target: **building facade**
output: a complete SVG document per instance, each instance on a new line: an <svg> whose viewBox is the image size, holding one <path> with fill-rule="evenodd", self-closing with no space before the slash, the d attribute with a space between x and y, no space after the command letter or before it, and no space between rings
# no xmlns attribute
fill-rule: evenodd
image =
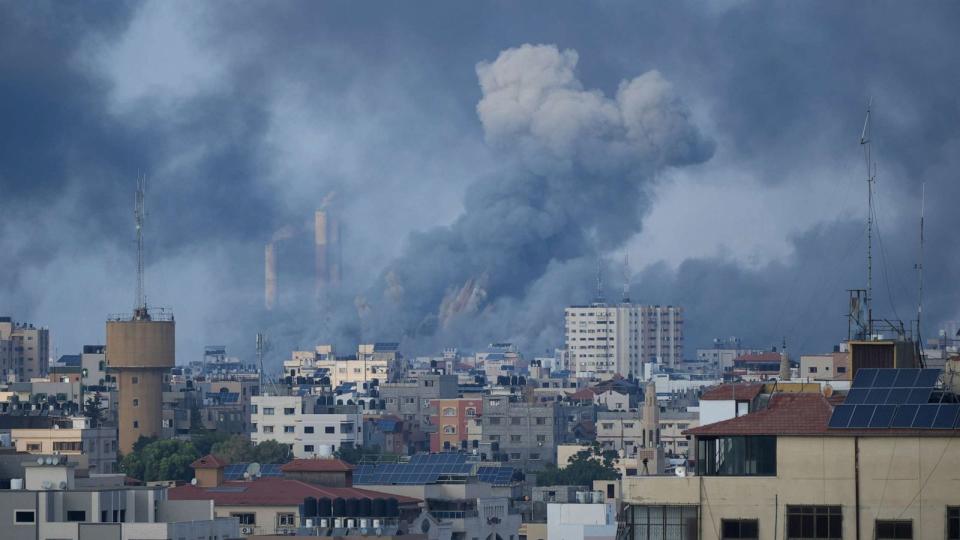
<svg viewBox="0 0 960 540"><path fill-rule="evenodd" d="M33 378L46 376L49 366L49 331L45 328L37 327L32 324L17 323L10 317L0 317L0 373L3 381L28 381Z"/></svg>
<svg viewBox="0 0 960 540"><path fill-rule="evenodd" d="M644 363L658 363L672 368L683 360L683 309L678 306L641 305L630 303L611 304L605 303L595 303L587 306L572 306L565 309L565 340L570 368L583 377L619 375L625 377L632 375L637 378L645 376Z"/></svg>
<svg viewBox="0 0 960 540"><path fill-rule="evenodd" d="M315 457L321 455L321 449L328 447L332 452L346 446L352 447L362 445L363 441L362 428L362 417L356 405L334 405L327 402L328 398L324 396L253 396L251 408L251 441L255 444L268 440L273 440L290 446L294 457L299 458Z"/></svg>

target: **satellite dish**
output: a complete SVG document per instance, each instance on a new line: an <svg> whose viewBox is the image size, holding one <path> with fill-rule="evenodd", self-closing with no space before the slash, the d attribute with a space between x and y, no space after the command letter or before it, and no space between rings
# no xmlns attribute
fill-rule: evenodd
<svg viewBox="0 0 960 540"><path fill-rule="evenodd" d="M247 467L245 473L245 477L253 478L259 476L261 471L261 465L256 462L251 462Z"/></svg>
<svg viewBox="0 0 960 540"><path fill-rule="evenodd" d="M191 481L191 485L192 485L196 486L198 482L196 478L193 478Z"/></svg>
<svg viewBox="0 0 960 540"><path fill-rule="evenodd" d="M831 385L827 384L824 386L823 393L824 397L828 398L832 396L834 392L834 390Z"/></svg>
<svg viewBox="0 0 960 540"><path fill-rule="evenodd" d="M684 466L677 466L675 469L675 475L679 477L685 477L686 475L686 467Z"/></svg>
<svg viewBox="0 0 960 540"><path fill-rule="evenodd" d="M42 457L38 457L37 460L37 464L39 465L43 465L44 463L44 458Z"/></svg>
<svg viewBox="0 0 960 540"><path fill-rule="evenodd" d="M46 464L49 465L54 465L55 463L54 459L52 456L48 456L46 459Z"/></svg>
<svg viewBox="0 0 960 540"><path fill-rule="evenodd" d="M62 481L59 483L59 487L61 490L65 490L67 487L67 483L66 481Z"/></svg>
<svg viewBox="0 0 960 540"><path fill-rule="evenodd" d="M41 485L43 489L50 489L54 486L52 482L48 480L44 480Z"/></svg>

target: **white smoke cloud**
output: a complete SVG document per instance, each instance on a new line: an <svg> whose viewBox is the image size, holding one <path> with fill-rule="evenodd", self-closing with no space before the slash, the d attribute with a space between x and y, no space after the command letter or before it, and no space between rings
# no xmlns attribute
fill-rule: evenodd
<svg viewBox="0 0 960 540"><path fill-rule="evenodd" d="M701 138L690 120L690 114L668 81L657 71L651 71L630 80L622 81L614 99L597 90L585 90L575 73L579 55L573 50L559 50L555 45L528 45L504 50L493 63L482 62L476 67L483 95L476 108L489 144L504 149L515 148L524 160L536 173L547 174L568 171L577 163L591 173L609 173L626 168L653 170L657 167L701 159L713 148Z"/></svg>

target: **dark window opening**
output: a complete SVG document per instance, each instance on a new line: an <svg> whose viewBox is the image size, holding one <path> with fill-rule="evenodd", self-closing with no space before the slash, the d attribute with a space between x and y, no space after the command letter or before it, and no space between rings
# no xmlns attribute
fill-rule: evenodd
<svg viewBox="0 0 960 540"><path fill-rule="evenodd" d="M947 540L960 540L960 507L947 507Z"/></svg>
<svg viewBox="0 0 960 540"><path fill-rule="evenodd" d="M737 519L729 520L725 519L721 521L722 537L724 540L729 539L743 539L758 540L758 520L754 519Z"/></svg>
<svg viewBox="0 0 960 540"><path fill-rule="evenodd" d="M842 540L842 514L840 506L787 506L787 539L819 539Z"/></svg>
<svg viewBox="0 0 960 540"><path fill-rule="evenodd" d="M35 512L31 510L29 511L15 511L15 523L35 523Z"/></svg>
<svg viewBox="0 0 960 540"><path fill-rule="evenodd" d="M71 510L66 512L66 521L71 522L86 522L86 512L84 511Z"/></svg>
<svg viewBox="0 0 960 540"><path fill-rule="evenodd" d="M876 532L875 536L876 540L899 540L904 539L909 540L913 540L912 521L906 520L876 520Z"/></svg>
<svg viewBox="0 0 960 540"><path fill-rule="evenodd" d="M733 436L731 437L704 438L698 439L697 460L697 474L704 476L776 476L776 437L768 436Z"/></svg>

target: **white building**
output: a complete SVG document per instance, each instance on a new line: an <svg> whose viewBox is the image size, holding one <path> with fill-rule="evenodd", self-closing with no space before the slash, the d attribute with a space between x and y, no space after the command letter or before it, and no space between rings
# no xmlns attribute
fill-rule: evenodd
<svg viewBox="0 0 960 540"><path fill-rule="evenodd" d="M377 343L375 344L360 344L355 355L338 356L332 345L317 345L314 351L293 351L290 360L283 361L284 376L297 377L329 377L331 387L337 387L345 383L362 383L377 380L382 383L389 381L392 373L399 372L398 365L402 358L395 343Z"/></svg>
<svg viewBox="0 0 960 540"><path fill-rule="evenodd" d="M273 440L290 446L295 458L306 458L319 456L323 447L328 446L334 451L343 446L362 446L362 417L356 405L335 405L331 396L252 396L251 401L251 440L255 445L266 440Z"/></svg>
<svg viewBox="0 0 960 540"><path fill-rule="evenodd" d="M616 518L615 503L552 503L547 506L547 536L549 540L614 540L616 536L618 523Z"/></svg>
<svg viewBox="0 0 960 540"><path fill-rule="evenodd" d="M588 377L618 374L625 377L631 374L638 378L644 377L644 363L655 362L672 368L683 360L683 309L678 306L660 306L642 305L626 302L617 304L607 303L596 303L585 306L572 306L565 309L565 340L571 369L575 370L578 377Z"/></svg>

